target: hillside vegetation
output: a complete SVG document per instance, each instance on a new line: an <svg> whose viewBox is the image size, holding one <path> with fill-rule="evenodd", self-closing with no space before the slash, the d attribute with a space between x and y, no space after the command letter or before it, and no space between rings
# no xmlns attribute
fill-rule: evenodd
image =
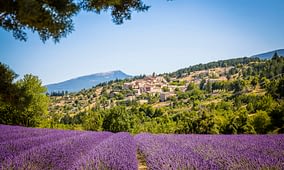
<svg viewBox="0 0 284 170"><path fill-rule="evenodd" d="M164 133L189 133L212 134L269 133L284 133L284 79L283 75L284 71L284 58L275 53L271 60L261 60L258 58L241 58L211 62L207 64L201 64L182 69L175 72L158 75L154 73L150 76L139 76L131 79L111 81L107 83L100 84L93 88L81 91L77 93L63 93L53 94L50 98L51 102L49 108L49 113L40 126L55 128L80 129L99 131L110 131L114 132L125 131L136 134L141 132Z"/></svg>

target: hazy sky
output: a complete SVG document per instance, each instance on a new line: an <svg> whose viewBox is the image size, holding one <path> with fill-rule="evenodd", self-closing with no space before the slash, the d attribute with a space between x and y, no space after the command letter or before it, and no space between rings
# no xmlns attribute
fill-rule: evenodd
<svg viewBox="0 0 284 170"><path fill-rule="evenodd" d="M169 72L195 64L236 57L248 56L276 49L284 48L284 0L176 0L169 2L165 0L146 0L145 3L152 6L147 13L133 13L132 20L126 22L122 25L116 25L112 23L110 14L104 13L100 15L92 13L81 13L74 17L75 31L66 38L61 39L60 43L55 44L50 40L43 44L37 34L29 33L27 42L21 42L13 38L11 33L7 32L0 28L0 61L8 65L20 76L29 73L39 76L44 84L54 83L83 75L114 70L121 70L128 74L134 75Z"/></svg>

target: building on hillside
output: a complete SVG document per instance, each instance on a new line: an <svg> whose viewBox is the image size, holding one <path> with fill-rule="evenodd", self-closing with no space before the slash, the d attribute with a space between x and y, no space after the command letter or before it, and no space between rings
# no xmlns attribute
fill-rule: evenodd
<svg viewBox="0 0 284 170"><path fill-rule="evenodd" d="M127 101L134 101L136 98L136 96L130 95L132 96L128 96L124 99Z"/></svg>
<svg viewBox="0 0 284 170"><path fill-rule="evenodd" d="M167 101L169 97L175 96L177 94L170 92L162 92L160 95L160 101L163 102Z"/></svg>
<svg viewBox="0 0 284 170"><path fill-rule="evenodd" d="M123 88L126 89L132 89L133 88L133 84L131 83L124 83Z"/></svg>
<svg viewBox="0 0 284 170"><path fill-rule="evenodd" d="M141 104L147 104L148 102L148 100L138 100L138 103Z"/></svg>
<svg viewBox="0 0 284 170"><path fill-rule="evenodd" d="M140 93L146 93L150 94L155 93L161 93L162 91L162 87L164 87L168 85L167 81L163 78L165 77L159 76L155 77L151 76L144 77L146 78L141 79L126 83L124 83L123 88L126 89L130 89L134 90L135 96L138 96L142 94Z"/></svg>
<svg viewBox="0 0 284 170"><path fill-rule="evenodd" d="M145 91L147 92L151 92L153 88L153 87L149 85L145 87Z"/></svg>
<svg viewBox="0 0 284 170"><path fill-rule="evenodd" d="M161 93L162 91L163 90L159 87L153 87L150 92L153 93Z"/></svg>

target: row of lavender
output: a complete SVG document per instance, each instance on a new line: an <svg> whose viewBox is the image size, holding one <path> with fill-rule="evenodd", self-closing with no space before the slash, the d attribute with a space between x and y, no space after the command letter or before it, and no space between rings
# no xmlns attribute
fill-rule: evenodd
<svg viewBox="0 0 284 170"><path fill-rule="evenodd" d="M145 158L146 163L149 169L157 170L182 169L284 169L284 135L162 135L140 134L135 136L135 140L138 146L140 154L142 154Z"/></svg>
<svg viewBox="0 0 284 170"><path fill-rule="evenodd" d="M137 169L136 146L133 137L128 133L120 133L114 134L110 132L91 132L58 130L42 129L28 128L13 126L0 125L0 169L14 169L18 170L35 169L54 169L58 170L79 169Z"/></svg>
<svg viewBox="0 0 284 170"><path fill-rule="evenodd" d="M68 169L121 169L134 170L138 169L138 161L136 155L138 149L139 158L144 157L148 169L158 170L163 169L167 170L174 169L284 169L284 135L165 135L139 134L133 137L129 133L123 132L119 133L103 132L74 131L43 129L28 128L13 126L0 125L0 169Z"/></svg>

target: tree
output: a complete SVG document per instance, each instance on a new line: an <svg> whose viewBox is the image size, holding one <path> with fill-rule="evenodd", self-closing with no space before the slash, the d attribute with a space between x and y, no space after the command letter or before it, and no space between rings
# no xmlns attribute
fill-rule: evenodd
<svg viewBox="0 0 284 170"><path fill-rule="evenodd" d="M186 91L190 91L196 89L197 89L197 88L196 84L192 83L189 83L187 87Z"/></svg>
<svg viewBox="0 0 284 170"><path fill-rule="evenodd" d="M0 62L0 103L2 102L9 104L16 102L16 101L18 97L17 88L15 84L13 84L13 81L18 77L16 73L11 70L7 65L3 64Z"/></svg>
<svg viewBox="0 0 284 170"><path fill-rule="evenodd" d="M248 120L248 115L245 110L238 110L237 114L234 115L230 118L229 119L228 124L225 126L224 133L233 134L253 133L255 133L253 126L252 126Z"/></svg>
<svg viewBox="0 0 284 170"><path fill-rule="evenodd" d="M270 83L270 80L265 77L262 77L261 80L260 86L263 88L267 89Z"/></svg>
<svg viewBox="0 0 284 170"><path fill-rule="evenodd" d="M14 124L16 123L18 119L16 111L22 108L20 100L20 96L22 96L21 92L18 88L13 82L17 77L17 76L7 65L0 63L0 123L3 124Z"/></svg>
<svg viewBox="0 0 284 170"><path fill-rule="evenodd" d="M256 88L256 86L258 83L258 78L254 76L251 81L251 86L252 84L253 88Z"/></svg>
<svg viewBox="0 0 284 170"><path fill-rule="evenodd" d="M116 106L116 107L110 109L108 113L105 115L104 120L102 126L104 130L115 132L125 131L129 131L131 126L131 117L130 113L128 113L125 107L120 106Z"/></svg>
<svg viewBox="0 0 284 170"><path fill-rule="evenodd" d="M85 130L89 130L98 131L102 130L103 119L100 112L97 112L89 111L84 121L83 126Z"/></svg>
<svg viewBox="0 0 284 170"><path fill-rule="evenodd" d="M276 60L279 59L279 56L277 52L276 51L272 57L272 60Z"/></svg>
<svg viewBox="0 0 284 170"><path fill-rule="evenodd" d="M200 114L200 115L197 121L198 121L198 125L196 131L196 133L205 134L218 134L219 132L219 128L220 128L215 122L215 117L214 115L209 113L206 111L202 111Z"/></svg>
<svg viewBox="0 0 284 170"><path fill-rule="evenodd" d="M243 80L239 79L237 80L235 80L235 81L231 83L231 90L234 90L234 93L237 93L242 91L244 87L244 83L245 84Z"/></svg>
<svg viewBox="0 0 284 170"><path fill-rule="evenodd" d="M199 85L200 90L203 90L204 88L204 84L205 86L206 80L204 79L202 79Z"/></svg>
<svg viewBox="0 0 284 170"><path fill-rule="evenodd" d="M280 79L271 80L269 84L266 89L268 93L272 95L275 98L280 98L284 97L284 77Z"/></svg>
<svg viewBox="0 0 284 170"><path fill-rule="evenodd" d="M254 127L255 131L259 134L263 134L267 132L269 125L270 127L271 122L270 118L267 113L268 112L262 111L257 111L257 112L253 117L252 124Z"/></svg>
<svg viewBox="0 0 284 170"><path fill-rule="evenodd" d="M210 80L208 80L205 87L206 87L206 91L209 93L213 92L212 91L212 84Z"/></svg>
<svg viewBox="0 0 284 170"><path fill-rule="evenodd" d="M40 122L43 116L47 114L48 110L48 105L49 99L46 95L45 92L48 90L44 87L43 87L41 82L37 76L34 76L30 74L26 74L28 75L25 75L23 79L22 79L17 82L16 83L19 88L19 89L24 91L24 95L21 99L25 102L25 106L22 110L20 114L21 114L21 123L26 126L37 126Z"/></svg>
<svg viewBox="0 0 284 170"><path fill-rule="evenodd" d="M4 64L0 63L0 124L12 124L28 126L35 126L39 124L43 115L47 113L48 105L48 98L45 94L46 88L42 87L41 82L36 76L29 75L25 75L24 78L14 83L15 79L17 76L9 67Z"/></svg>
<svg viewBox="0 0 284 170"><path fill-rule="evenodd" d="M63 37L65 37L74 30L74 26L72 18L75 15L81 10L98 13L110 10L113 18L113 22L117 24L122 24L124 20L130 20L132 11L143 12L148 10L149 6L147 6L140 0L0 0L0 27L7 31L12 32L15 39L26 41L27 39L27 35L26 30L29 30L33 32L37 32L39 35L41 40L44 42L50 38L57 42Z"/></svg>
<svg viewBox="0 0 284 170"><path fill-rule="evenodd" d="M278 82L278 86L276 91L279 95L280 98L284 97L284 77L282 77Z"/></svg>
<svg viewBox="0 0 284 170"><path fill-rule="evenodd" d="M271 122L273 129L275 129L279 131L280 133L284 133L284 101L283 101L279 103L279 106L278 106L274 108L273 108L272 112L269 113L270 119L271 117Z"/></svg>

